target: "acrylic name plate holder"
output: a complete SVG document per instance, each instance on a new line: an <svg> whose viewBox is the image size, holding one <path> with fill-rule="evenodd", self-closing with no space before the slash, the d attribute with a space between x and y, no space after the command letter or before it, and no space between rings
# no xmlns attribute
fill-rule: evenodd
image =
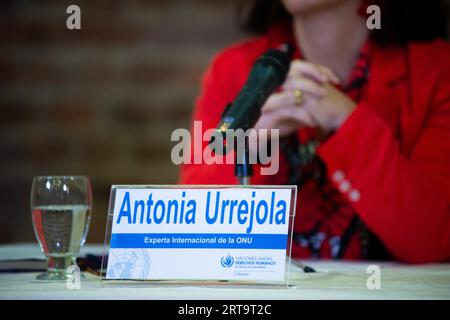
<svg viewBox="0 0 450 320"><path fill-rule="evenodd" d="M213 284L227 285L232 284L266 284L278 286L289 286L292 236L297 190L296 186L164 185L113 185L111 190L101 274L102 284L141 283L192 284L196 285Z"/></svg>

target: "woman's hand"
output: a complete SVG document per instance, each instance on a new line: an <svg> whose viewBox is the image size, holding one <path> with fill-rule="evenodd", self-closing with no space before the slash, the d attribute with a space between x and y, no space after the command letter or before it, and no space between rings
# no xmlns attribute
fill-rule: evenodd
<svg viewBox="0 0 450 320"><path fill-rule="evenodd" d="M329 68L315 64L300 60L295 60L291 63L291 67L286 80L282 87L282 91L272 94L268 99L263 107L261 116L255 126L256 129L280 129L280 136L286 136L302 127L315 127L321 125L310 110L314 108L327 94L327 90L324 84L339 83L339 79ZM303 94L301 104L299 104L294 94L297 89L301 90Z"/></svg>
<svg viewBox="0 0 450 320"><path fill-rule="evenodd" d="M262 109L262 113L254 128L257 129L279 129L280 137L286 136L302 127L317 127L317 122L305 108L300 108L295 101L295 97L292 91L281 91L283 92L273 94L269 97ZM303 104L315 104L316 97L303 97Z"/></svg>
<svg viewBox="0 0 450 320"><path fill-rule="evenodd" d="M323 88L325 91L324 95L314 105L310 104L305 104L303 107L310 115L322 130L328 133L337 130L347 118L352 113L356 106L356 103L334 86L330 84L323 84Z"/></svg>
<svg viewBox="0 0 450 320"><path fill-rule="evenodd" d="M272 94L268 99L262 109L262 114L255 126L256 129L280 129L280 136L286 136L294 132L303 127L319 127L322 132L328 133L338 129L354 109L357 104L349 98L335 87L340 81L336 74L327 67L300 60L296 60L291 63L291 67L286 80L282 86L282 91ZM298 89L302 91L301 103L296 99L294 92Z"/></svg>

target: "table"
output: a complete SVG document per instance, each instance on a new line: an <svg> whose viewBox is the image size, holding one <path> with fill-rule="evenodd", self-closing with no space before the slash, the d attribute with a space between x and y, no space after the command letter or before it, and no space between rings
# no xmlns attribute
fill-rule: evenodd
<svg viewBox="0 0 450 320"><path fill-rule="evenodd" d="M101 282L99 277L89 274L82 280L80 289L69 290L66 283L39 283L33 282L37 273L32 272L10 273L0 273L0 299L114 299L199 300L270 300L315 299L450 299L450 264L407 265L393 262L357 262L313 261L302 261L316 269L318 273L304 273L299 267L291 266L291 281L294 286L290 288L259 285L255 286L243 285L231 286L224 284L208 285L144 283L115 285ZM14 244L12 245L0 245L0 260L34 258L42 258L42 254L37 244ZM367 283L368 277L372 275L367 273L367 268L371 265L377 265L380 269L380 289L368 289ZM102 245L85 245L81 252L81 256L87 253L102 254Z"/></svg>

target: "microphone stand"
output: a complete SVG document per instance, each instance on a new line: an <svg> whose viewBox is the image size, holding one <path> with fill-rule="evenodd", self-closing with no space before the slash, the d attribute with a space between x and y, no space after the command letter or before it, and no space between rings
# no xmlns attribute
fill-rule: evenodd
<svg viewBox="0 0 450 320"><path fill-rule="evenodd" d="M248 137L245 137L244 148L244 152L240 155L237 151L236 142L235 145L235 171L234 173L238 180L239 185L250 185L250 179L253 174L252 166L249 162L249 156Z"/></svg>

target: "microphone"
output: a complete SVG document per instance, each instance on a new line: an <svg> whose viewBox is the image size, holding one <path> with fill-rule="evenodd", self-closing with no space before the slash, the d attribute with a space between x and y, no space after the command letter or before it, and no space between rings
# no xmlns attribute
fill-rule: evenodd
<svg viewBox="0 0 450 320"><path fill-rule="evenodd" d="M267 51L256 60L245 84L235 100L227 106L223 113L217 128L224 136L227 129L243 129L244 131L254 126L261 114L261 109L268 97L283 83L286 78L290 65L292 53L292 46L287 43L280 45L277 49L271 49Z"/></svg>

